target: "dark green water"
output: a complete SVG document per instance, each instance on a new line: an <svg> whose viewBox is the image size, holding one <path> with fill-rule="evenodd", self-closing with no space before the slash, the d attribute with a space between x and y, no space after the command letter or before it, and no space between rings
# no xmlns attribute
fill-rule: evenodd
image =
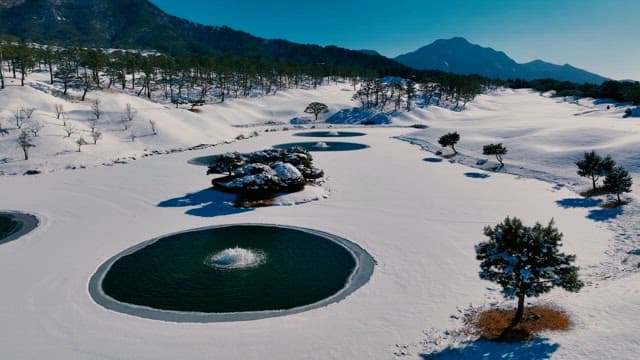
<svg viewBox="0 0 640 360"><path fill-rule="evenodd" d="M9 215L0 215L0 240L5 238L18 231L20 227L20 223L16 221Z"/></svg>
<svg viewBox="0 0 640 360"><path fill-rule="evenodd" d="M359 150L364 149L370 147L367 145L356 143L346 142L324 141L315 141L313 142L301 142L281 144L272 146L275 148L283 149L287 149L293 147L301 147L309 151L348 151Z"/></svg>
<svg viewBox="0 0 640 360"><path fill-rule="evenodd" d="M209 166L213 160L216 156L217 155L211 155L207 156L203 156L194 158L187 161L187 163L192 164L190 165L205 166Z"/></svg>
<svg viewBox="0 0 640 360"><path fill-rule="evenodd" d="M239 225L182 233L163 238L131 254L118 259L106 274L102 283L102 290L109 296L121 302L166 310L225 313L234 312L289 309L317 302L338 292L345 286L356 265L356 261L348 250L334 242L323 237L294 229L247 225ZM206 265L207 256L235 246L265 255L264 263L252 267L237 269L221 269Z"/></svg>
<svg viewBox="0 0 640 360"><path fill-rule="evenodd" d="M364 133L359 132L339 131L310 131L308 132L302 132L294 134L294 136L307 137L328 137L332 138L343 137L357 137L367 135Z"/></svg>

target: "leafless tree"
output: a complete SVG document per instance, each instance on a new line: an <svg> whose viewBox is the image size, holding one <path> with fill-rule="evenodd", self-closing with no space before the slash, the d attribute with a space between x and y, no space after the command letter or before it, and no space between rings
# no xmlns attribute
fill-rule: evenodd
<svg viewBox="0 0 640 360"><path fill-rule="evenodd" d="M78 152L81 152L81 148L83 145L87 145L89 143L81 136L77 141L76 139L76 143L78 146Z"/></svg>
<svg viewBox="0 0 640 360"><path fill-rule="evenodd" d="M26 121L30 121L32 117L35 110L35 108L22 108L21 110L23 111L24 115Z"/></svg>
<svg viewBox="0 0 640 360"><path fill-rule="evenodd" d="M98 121L97 119L89 119L89 127L92 133L94 132L97 127Z"/></svg>
<svg viewBox="0 0 640 360"><path fill-rule="evenodd" d="M15 111L14 111L13 115L15 120L15 124L18 129L21 129L24 123L25 118L24 109L25 108L22 108Z"/></svg>
<svg viewBox="0 0 640 360"><path fill-rule="evenodd" d="M62 117L64 118L65 114L64 108L62 104L56 104L54 107L56 114L56 118L59 119Z"/></svg>
<svg viewBox="0 0 640 360"><path fill-rule="evenodd" d="M125 116L127 120L127 121L131 122L134 121L137 115L137 110L130 105L132 104L126 104L125 112Z"/></svg>
<svg viewBox="0 0 640 360"><path fill-rule="evenodd" d="M152 132L153 135L157 135L157 125L155 121L151 120L149 122Z"/></svg>
<svg viewBox="0 0 640 360"><path fill-rule="evenodd" d="M98 143L96 142L102 138L102 133L101 131L97 129L93 129L91 133L92 139L93 137L94 145Z"/></svg>
<svg viewBox="0 0 640 360"><path fill-rule="evenodd" d="M27 132L23 130L19 136L17 140L18 144L22 149L24 154L24 160L28 160L29 158L28 152L30 148L35 147L36 145L32 143L32 139L30 134Z"/></svg>
<svg viewBox="0 0 640 360"><path fill-rule="evenodd" d="M96 99L92 101L91 106L92 113L93 113L97 121L98 119L99 121L101 114L102 116L101 105L101 101L98 99Z"/></svg>
<svg viewBox="0 0 640 360"><path fill-rule="evenodd" d="M72 137L70 136L77 132L77 130L72 123L65 122L65 123L63 126L64 129L67 135L67 138Z"/></svg>
<svg viewBox="0 0 640 360"><path fill-rule="evenodd" d="M129 128L129 122L126 116L122 116L120 120L120 122L122 126L124 131L128 130Z"/></svg>
<svg viewBox="0 0 640 360"><path fill-rule="evenodd" d="M34 137L38 137L38 133L45 127L45 125L37 121L33 121L29 126L28 130L32 133Z"/></svg>

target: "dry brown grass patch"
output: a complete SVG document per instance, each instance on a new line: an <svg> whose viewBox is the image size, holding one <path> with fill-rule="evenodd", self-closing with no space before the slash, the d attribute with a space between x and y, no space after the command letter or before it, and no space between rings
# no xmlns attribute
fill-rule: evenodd
<svg viewBox="0 0 640 360"><path fill-rule="evenodd" d="M468 325L475 328L481 338L494 341L519 341L530 340L537 336L540 332L547 331L566 331L570 329L572 325L571 321L565 312L552 306L533 306L525 308L523 320L513 328L509 328L515 313L515 309L491 309L480 312L467 320Z"/></svg>
<svg viewBox="0 0 640 360"><path fill-rule="evenodd" d="M203 111L199 108L191 108L193 109L189 109L189 111L196 113L200 113Z"/></svg>

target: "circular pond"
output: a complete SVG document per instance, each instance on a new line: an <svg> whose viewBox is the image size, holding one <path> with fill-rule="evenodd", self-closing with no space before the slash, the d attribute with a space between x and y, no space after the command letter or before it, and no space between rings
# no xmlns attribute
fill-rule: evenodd
<svg viewBox="0 0 640 360"><path fill-rule="evenodd" d="M364 133L359 132L339 131L333 131L330 130L326 131L316 131L302 132L294 134L294 136L307 137L357 137L367 135Z"/></svg>
<svg viewBox="0 0 640 360"><path fill-rule="evenodd" d="M336 236L315 230L287 226L244 224L219 226L192 230L162 237L139 244L113 257L100 267L90 280L89 291L96 302L110 309L142 317L170 321L189 322L240 321L287 315L323 306L341 300L368 281L373 271L374 262L370 255L354 243Z"/></svg>
<svg viewBox="0 0 640 360"><path fill-rule="evenodd" d="M272 147L282 149L286 149L294 147L301 147L309 151L348 151L359 150L364 149L369 147L368 145L348 142L322 141L316 142L302 142L290 143L275 145Z"/></svg>
<svg viewBox="0 0 640 360"><path fill-rule="evenodd" d="M16 239L28 233L37 227L39 223L38 219L34 215L16 212L0 212L0 244L2 244Z"/></svg>

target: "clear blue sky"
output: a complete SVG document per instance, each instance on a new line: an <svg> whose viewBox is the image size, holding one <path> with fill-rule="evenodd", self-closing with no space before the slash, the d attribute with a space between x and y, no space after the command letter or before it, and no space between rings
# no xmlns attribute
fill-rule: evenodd
<svg viewBox="0 0 640 360"><path fill-rule="evenodd" d="M474 43L504 51L518 62L526 62L537 58L559 64L567 63L616 79L640 79L640 0L390 0L225 0L150 0L168 13L197 22L210 25L226 25L264 38L282 38L297 42L339 46L354 49L373 49L389 57L412 51L437 39L461 36Z"/></svg>

